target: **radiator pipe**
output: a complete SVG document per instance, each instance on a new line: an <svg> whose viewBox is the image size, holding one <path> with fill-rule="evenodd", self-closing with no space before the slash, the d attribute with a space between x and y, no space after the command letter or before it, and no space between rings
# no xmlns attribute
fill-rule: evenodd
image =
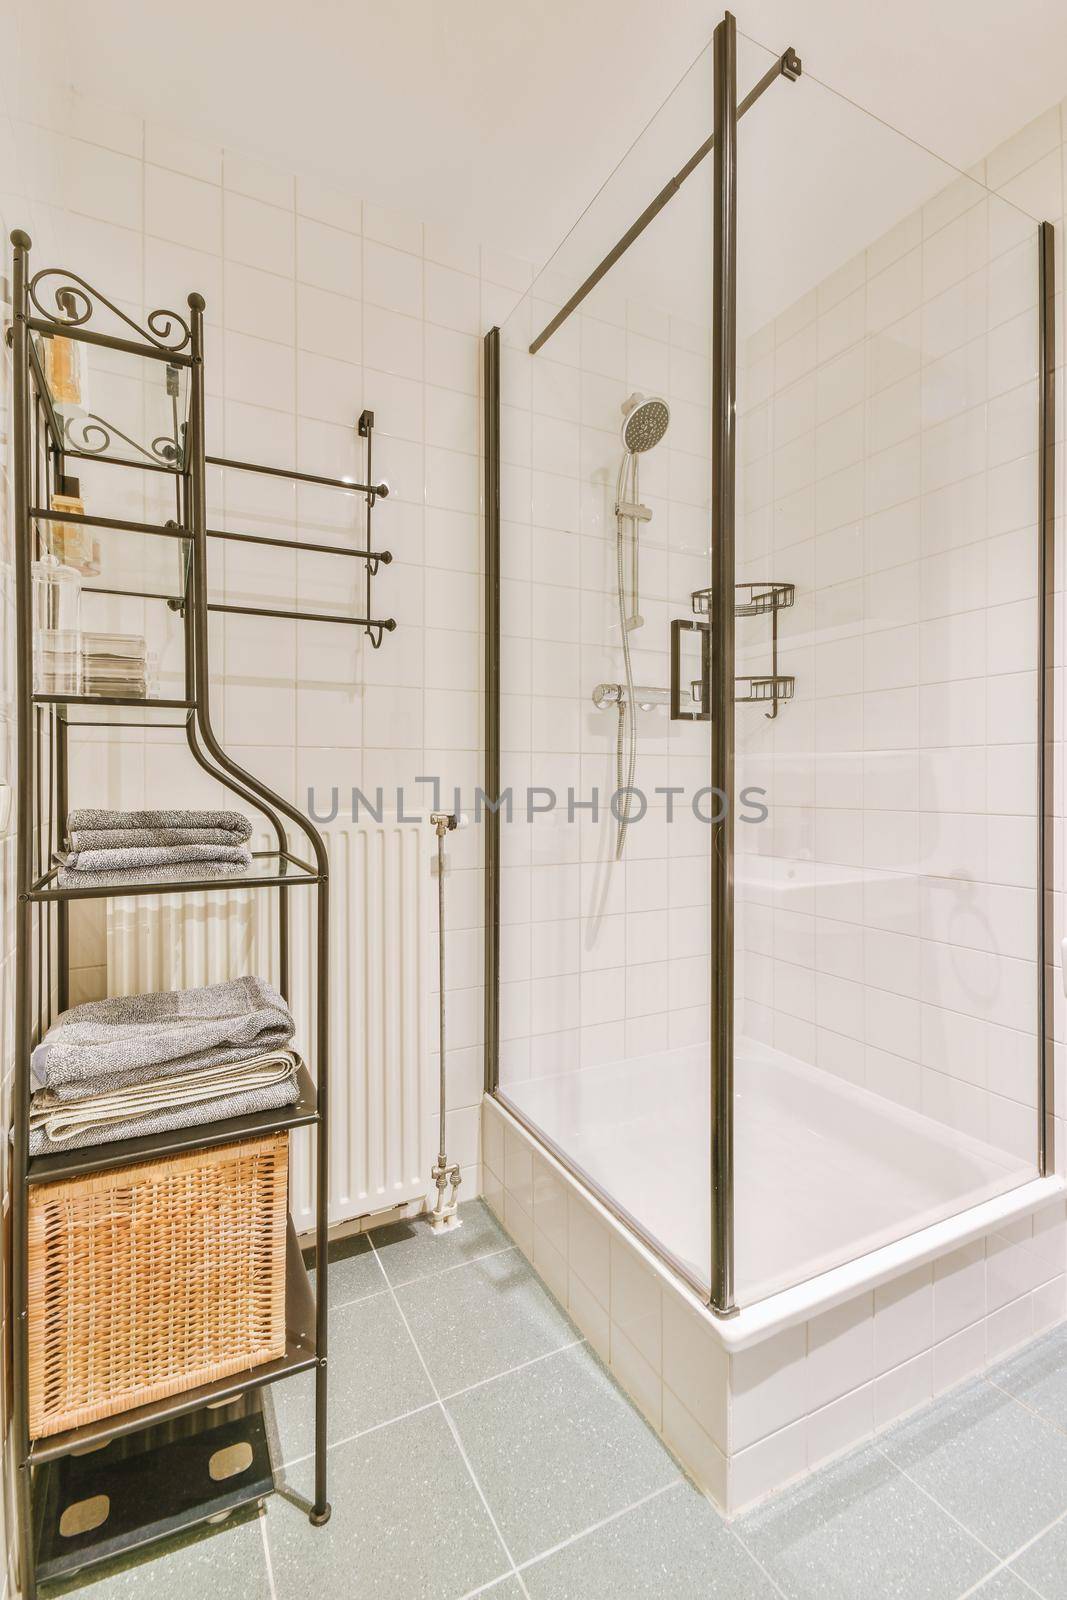
<svg viewBox="0 0 1067 1600"><path fill-rule="evenodd" d="M461 1176L459 1163L449 1163L446 1146L447 1078L446 1065L445 906L445 835L461 826L461 819L454 813L432 812L429 819L435 829L437 838L439 1007L439 1148L436 1162L432 1170L432 1178L436 1188L436 1199L430 1215L431 1226L436 1233L461 1226L457 1197Z"/></svg>

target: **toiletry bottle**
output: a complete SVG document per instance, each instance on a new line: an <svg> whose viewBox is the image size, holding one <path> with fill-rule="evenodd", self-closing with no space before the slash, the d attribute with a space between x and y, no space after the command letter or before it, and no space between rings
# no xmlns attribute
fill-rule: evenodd
<svg viewBox="0 0 1067 1600"><path fill-rule="evenodd" d="M101 570L100 543L93 529L74 522L54 521L51 525L53 551L58 560L85 576L97 576ZM76 477L62 476L58 479L58 490L52 494L51 510L84 516L85 508L80 495L80 482Z"/></svg>
<svg viewBox="0 0 1067 1600"><path fill-rule="evenodd" d="M85 345L80 341L72 340L58 334L43 340L45 374L54 404L62 410L85 405Z"/></svg>

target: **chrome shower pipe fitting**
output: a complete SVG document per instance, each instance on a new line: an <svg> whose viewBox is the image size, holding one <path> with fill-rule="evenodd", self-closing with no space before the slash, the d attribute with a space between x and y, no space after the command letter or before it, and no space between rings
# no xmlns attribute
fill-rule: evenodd
<svg viewBox="0 0 1067 1600"><path fill-rule="evenodd" d="M462 1224L458 1214L458 1191L462 1179L459 1163L449 1163L446 1147L447 1088L446 1057L445 911L445 837L466 822L458 814L434 811L428 819L435 830L437 841L439 1008L439 1145L437 1158L431 1174L436 1190L436 1200L430 1215L431 1228L436 1232L451 1230Z"/></svg>

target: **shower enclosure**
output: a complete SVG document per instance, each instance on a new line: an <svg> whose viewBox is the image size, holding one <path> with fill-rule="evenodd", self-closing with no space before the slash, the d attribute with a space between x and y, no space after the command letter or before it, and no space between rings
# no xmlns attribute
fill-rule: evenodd
<svg viewBox="0 0 1067 1600"><path fill-rule="evenodd" d="M1049 877L1052 483L1052 230L1014 203L983 165L963 175L818 81L817 65L741 37L729 15L511 315L486 337L486 978L487 1090L723 1317L1033 1182L1052 1168Z"/></svg>

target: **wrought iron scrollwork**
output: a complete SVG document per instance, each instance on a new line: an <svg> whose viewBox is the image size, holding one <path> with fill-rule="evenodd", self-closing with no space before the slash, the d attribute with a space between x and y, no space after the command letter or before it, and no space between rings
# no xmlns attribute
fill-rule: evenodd
<svg viewBox="0 0 1067 1600"><path fill-rule="evenodd" d="M183 442L167 434L156 436L148 447L135 440L114 424L92 413L66 415L63 423L65 441L71 451L84 455L104 455L109 451L116 436L147 460L178 470L183 464Z"/></svg>
<svg viewBox="0 0 1067 1600"><path fill-rule="evenodd" d="M42 318L56 326L57 331L67 328L86 326L101 308L105 308L142 339L160 350L175 353L182 352L191 341L190 327L179 314L169 309L159 308L148 313L146 326L140 325L92 285L78 275L63 268L45 268L34 275L28 286L29 299Z"/></svg>

